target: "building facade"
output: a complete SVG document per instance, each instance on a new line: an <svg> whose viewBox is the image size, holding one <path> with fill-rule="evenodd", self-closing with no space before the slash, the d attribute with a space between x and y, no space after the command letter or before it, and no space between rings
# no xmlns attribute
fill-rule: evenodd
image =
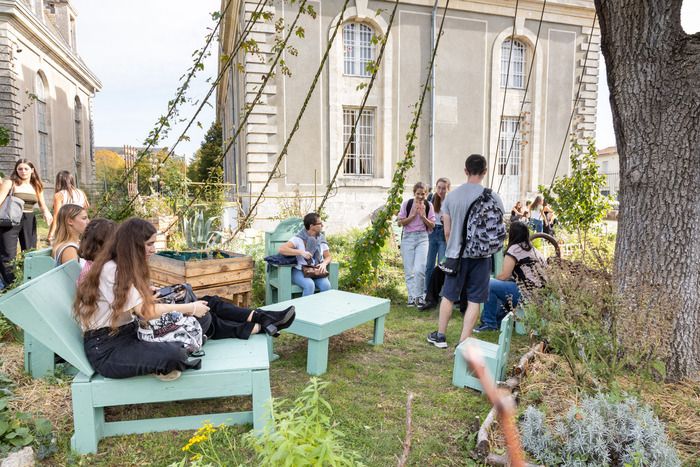
<svg viewBox="0 0 700 467"><path fill-rule="evenodd" d="M434 67L434 80L419 122L415 164L406 181L406 197L417 180L432 185L438 177L449 177L455 185L464 182L464 160L470 153L482 153L489 161L488 183L500 192L506 205L533 197L539 184L549 184L555 174L567 174L570 138L581 140L594 136L595 128L600 37L591 0L548 0L541 23L543 0L467 0L450 2ZM403 156L414 109L428 72L432 48L444 10L432 0L401 0L391 29L380 70L363 114L358 111L371 73L365 66L377 57L380 45L373 37L386 35L393 1L351 0L299 129L266 192L266 202L256 210L257 225L266 229L281 207L275 196L299 196L310 210L325 190L337 167L356 121L357 131L327 206L329 231L367 224L370 214L384 203L395 165ZM243 210L259 194L290 132L320 63L342 8L343 0L308 1L318 16L302 15L298 24L304 28L303 39L294 35L290 42L297 55L286 51L283 58L292 75L278 72L264 88L261 102L254 107L241 133L227 152L225 166L226 181L238 185ZM297 14L298 4L274 0L265 7L275 17L255 25L248 37L256 40L259 50L236 54L238 66L231 67L218 87L217 110L224 129L224 140L231 138L269 69L276 37L274 22L281 18L289 25ZM225 14L219 49L223 57L231 55L258 1L232 1Z"/></svg>
<svg viewBox="0 0 700 467"><path fill-rule="evenodd" d="M77 13L69 0L0 0L0 125L9 131L10 144L0 148L0 170L5 177L10 174L17 158L27 158L34 163L50 194L53 190L55 175L59 170L68 170L75 174L78 184L84 187L91 184L94 178L93 135L91 110L93 97L101 87L100 81L79 56L76 41Z"/></svg>
<svg viewBox="0 0 700 467"><path fill-rule="evenodd" d="M619 191L619 155L616 146L611 146L598 151L598 155L597 159L599 167L599 173L606 176L606 185L602 192L607 195L612 195L616 198Z"/></svg>

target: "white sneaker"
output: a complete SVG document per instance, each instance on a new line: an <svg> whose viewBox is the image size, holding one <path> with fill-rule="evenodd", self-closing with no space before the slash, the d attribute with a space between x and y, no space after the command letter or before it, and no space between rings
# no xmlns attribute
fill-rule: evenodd
<svg viewBox="0 0 700 467"><path fill-rule="evenodd" d="M179 370L174 370L166 374L162 374L154 373L153 376L162 381L167 382L173 381L178 379L181 375L183 373Z"/></svg>
<svg viewBox="0 0 700 467"><path fill-rule="evenodd" d="M411 306L409 307L415 306L415 299L413 297L409 297L408 299L407 306Z"/></svg>

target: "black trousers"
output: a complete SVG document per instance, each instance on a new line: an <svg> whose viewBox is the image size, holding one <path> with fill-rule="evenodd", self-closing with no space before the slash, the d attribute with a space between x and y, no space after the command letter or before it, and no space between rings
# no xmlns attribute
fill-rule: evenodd
<svg viewBox="0 0 700 467"><path fill-rule="evenodd" d="M211 324L204 328L205 321L200 320L205 333L209 338L214 339L236 338L245 340L249 338L252 332L255 323L247 322L247 318L250 314L250 309L238 307L224 300L217 296L205 296L200 299L206 301L210 308L209 315Z"/></svg>
<svg viewBox="0 0 700 467"><path fill-rule="evenodd" d="M430 281L428 285L425 299L426 303L434 303L439 305L440 299L440 295L445 279L445 274L437 265L433 271ZM466 313L467 303L466 295L467 289L465 283L460 295L460 310L462 313Z"/></svg>
<svg viewBox="0 0 700 467"><path fill-rule="evenodd" d="M181 343L171 342L164 343L140 341L137 337L138 322L134 321L119 328L113 334L110 328L102 328L84 333L84 347L88 360L96 372L103 376L116 379L155 373L166 374L174 370L199 369L201 365L201 360L188 358L187 352Z"/></svg>
<svg viewBox="0 0 700 467"><path fill-rule="evenodd" d="M19 225L12 227L0 229L0 272L3 282L8 285L14 282L15 277L11 263L16 257L18 239L22 251L36 248L37 242L37 230L35 214L33 213L23 213L21 221Z"/></svg>

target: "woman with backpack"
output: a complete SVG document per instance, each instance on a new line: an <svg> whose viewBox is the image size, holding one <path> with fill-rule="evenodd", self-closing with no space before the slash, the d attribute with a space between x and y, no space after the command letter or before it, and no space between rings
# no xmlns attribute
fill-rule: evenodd
<svg viewBox="0 0 700 467"><path fill-rule="evenodd" d="M420 307L424 305L425 275L429 241L428 236L435 226L435 210L432 204L426 200L427 188L425 183L417 182L413 188L414 197L403 202L400 209L397 222L403 229L400 248L403 262L406 283L408 294L408 305Z"/></svg>
<svg viewBox="0 0 700 467"><path fill-rule="evenodd" d="M495 279L491 278L489 284L489 297L483 308L480 326L474 329L475 333L499 329L501 321L509 311L514 309L520 301L522 289L541 288L546 284L543 272L545 260L541 253L533 246L530 240L530 231L525 223L515 222L510 224L507 249L505 253L502 269Z"/></svg>

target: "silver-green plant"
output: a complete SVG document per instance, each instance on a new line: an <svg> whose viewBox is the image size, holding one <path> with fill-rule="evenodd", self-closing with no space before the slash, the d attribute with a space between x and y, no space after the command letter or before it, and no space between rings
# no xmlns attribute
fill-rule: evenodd
<svg viewBox="0 0 700 467"><path fill-rule="evenodd" d="M546 465L581 466L647 466L674 467L682 465L675 450L670 444L662 422L656 417L648 406L640 404L635 398L630 397L623 401L618 401L599 393L597 396L584 399L579 406L572 406L565 416L556 421L553 430L546 426L544 413L530 405L526 410L520 425L523 447L540 462Z"/></svg>
<svg viewBox="0 0 700 467"><path fill-rule="evenodd" d="M204 211L200 209L189 216L184 216L182 220L183 235L188 249L211 249L222 243L223 237L223 233L213 229L214 222L218 220L216 216L209 217L205 216Z"/></svg>

